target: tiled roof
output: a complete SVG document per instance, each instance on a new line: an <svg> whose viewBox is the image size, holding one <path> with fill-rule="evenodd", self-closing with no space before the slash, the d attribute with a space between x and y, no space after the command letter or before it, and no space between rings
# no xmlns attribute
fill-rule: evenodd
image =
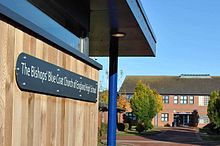
<svg viewBox="0 0 220 146"><path fill-rule="evenodd" d="M192 95L210 95L211 92L215 90L220 90L220 76L210 76L204 77L206 76L201 76L201 78L197 76L193 77L181 76L127 76L124 81L121 87L119 92L122 93L133 93L136 85L139 80L148 85L152 89L156 89L159 94L164 95L185 95L183 94Z"/></svg>

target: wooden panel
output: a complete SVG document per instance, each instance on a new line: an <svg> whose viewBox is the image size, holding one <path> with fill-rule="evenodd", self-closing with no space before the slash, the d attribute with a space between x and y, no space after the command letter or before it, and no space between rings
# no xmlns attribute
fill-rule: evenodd
<svg viewBox="0 0 220 146"><path fill-rule="evenodd" d="M18 55L22 52L26 53L76 73L97 81L99 77L99 72L95 69L88 65L42 41L21 30L9 23L4 18L0 18L0 84L1 82L0 91L0 146L10 146L8 145L17 146L97 146L98 114L98 103L91 103L64 98L28 92L24 92L19 89L16 82L15 69L16 62Z"/></svg>

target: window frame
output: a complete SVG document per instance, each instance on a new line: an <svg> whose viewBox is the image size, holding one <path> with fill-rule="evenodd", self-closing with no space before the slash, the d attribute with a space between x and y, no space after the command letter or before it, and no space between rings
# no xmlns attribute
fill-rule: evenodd
<svg viewBox="0 0 220 146"><path fill-rule="evenodd" d="M194 101L195 97L194 96L189 96L189 104L194 104ZM190 98L192 97L192 99Z"/></svg>
<svg viewBox="0 0 220 146"><path fill-rule="evenodd" d="M178 104L179 103L178 100L179 99L177 95L176 94L173 98L173 102L174 104ZM177 99L175 99L176 96ZM176 101L176 102L175 103L175 101Z"/></svg>
<svg viewBox="0 0 220 146"><path fill-rule="evenodd" d="M162 98L163 104L169 104L169 96L167 95L163 95Z"/></svg>
<svg viewBox="0 0 220 146"><path fill-rule="evenodd" d="M208 106L208 105L210 98L209 96L199 96L198 99L199 97L199 101L198 105L201 106Z"/></svg>
<svg viewBox="0 0 220 146"><path fill-rule="evenodd" d="M161 121L164 122L168 122L169 120L169 113L161 113Z"/></svg>
<svg viewBox="0 0 220 146"><path fill-rule="evenodd" d="M207 115L201 115L201 117L199 119L199 124L207 124L211 121L210 120Z"/></svg>
<svg viewBox="0 0 220 146"><path fill-rule="evenodd" d="M180 104L188 104L188 96L187 96L183 95L185 96L180 96Z"/></svg>
<svg viewBox="0 0 220 146"><path fill-rule="evenodd" d="M209 100L209 96L204 96L204 106L208 106Z"/></svg>

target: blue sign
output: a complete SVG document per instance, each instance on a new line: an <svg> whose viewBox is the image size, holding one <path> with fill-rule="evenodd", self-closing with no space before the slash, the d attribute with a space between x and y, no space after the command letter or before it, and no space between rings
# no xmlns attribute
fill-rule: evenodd
<svg viewBox="0 0 220 146"><path fill-rule="evenodd" d="M16 77L17 83L20 89L22 90L34 92L63 97L74 99L83 100L83 101L96 102L97 100L97 88L98 84L97 81L95 81L77 74L70 71L64 69L55 65L44 61L24 53L21 53L18 57L16 65Z"/></svg>

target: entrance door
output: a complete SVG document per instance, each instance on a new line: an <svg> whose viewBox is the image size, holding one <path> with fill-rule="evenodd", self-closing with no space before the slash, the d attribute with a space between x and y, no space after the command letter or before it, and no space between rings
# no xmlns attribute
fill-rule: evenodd
<svg viewBox="0 0 220 146"><path fill-rule="evenodd" d="M190 122L190 114L174 114L174 126L188 126Z"/></svg>

